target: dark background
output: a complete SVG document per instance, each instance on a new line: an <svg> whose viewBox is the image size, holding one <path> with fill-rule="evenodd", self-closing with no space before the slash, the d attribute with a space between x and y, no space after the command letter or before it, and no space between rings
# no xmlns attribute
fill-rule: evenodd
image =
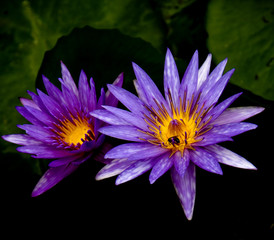
<svg viewBox="0 0 274 240"><path fill-rule="evenodd" d="M236 6L231 6L233 1L220 1L226 8L221 8L212 1L99 1L81 1L76 5L71 1L1 1L0 75L1 85L1 135L20 132L15 125L26 122L13 108L19 104L18 96L26 96L26 90L44 89L41 74L45 75L57 86L60 75L60 59L66 64L77 83L81 68L95 80L97 90L112 82L122 70L125 74L125 88L132 91L134 75L131 66L132 60L142 67L162 90L164 58L166 47L170 47L176 59L181 77L195 49L199 49L199 58L201 64L209 52L213 53L212 68L226 56L230 64L225 70L235 67L236 71L231 80L236 85L229 83L220 100L242 91L244 92L232 106L262 106L266 108L264 112L247 121L258 124L258 129L234 137L234 142L221 144L246 158L257 167L257 171L238 169L222 165L224 176L215 175L197 168L197 192L193 218L191 221L186 220L168 172L150 186L147 173L119 186L115 186L115 177L97 182L93 178L104 165L91 159L80 166L79 169L43 195L35 198L30 197L32 190L47 167L48 160L36 160L25 154L18 153L15 146L0 140L1 154L1 200L0 216L2 221L0 226L1 234L11 238L16 236L37 238L48 237L76 237L80 239L105 238L116 237L129 239L151 237L155 239L161 237L188 239L274 239L274 202L273 185L274 181L273 138L273 95L270 94L273 82L273 63L269 54L273 54L273 35L268 34L273 22L273 8L269 8L269 1L260 1L260 7L256 6L256 1L241 1L247 5L242 8L244 22L251 21L247 16L255 9L261 11L258 20L258 25L249 24L246 31L240 31L236 24L239 20ZM212 30L212 19L217 18L216 10L219 7L218 12L227 11L229 16L234 16L234 21L227 24L225 14L223 25L231 28L230 37L227 41L220 29ZM236 49L252 33L251 29L258 29L261 38L249 50L247 55ZM264 66L258 72L255 66ZM243 78L245 72L250 78ZM245 42L244 46L248 47L249 43ZM261 30L260 24L265 24Z"/></svg>

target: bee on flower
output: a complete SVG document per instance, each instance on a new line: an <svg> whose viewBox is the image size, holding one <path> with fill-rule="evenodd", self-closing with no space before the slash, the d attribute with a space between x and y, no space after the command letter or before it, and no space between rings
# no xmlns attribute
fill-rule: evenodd
<svg viewBox="0 0 274 240"><path fill-rule="evenodd" d="M247 131L255 129L257 125L242 121L263 111L263 107L244 107L228 108L241 94L240 92L219 103L218 100L235 69L233 69L223 74L228 59L223 60L210 74L211 53L199 69L198 62L198 51L195 52L187 68L181 82L180 80L176 64L169 48L166 54L164 69L164 97L155 84L142 68L133 62L133 67L136 77L134 82L138 97L122 88L114 85L108 85L109 90L129 111L110 106L102 105L103 109L94 110L91 115L109 124L99 129L100 133L116 138L131 141L115 147L105 154L105 158L113 160L100 170L96 177L97 181L117 175L116 184L120 184L133 179L150 170L149 180L151 184L169 170L172 178L173 184L187 218L192 220L196 191L196 167L221 175L222 171L220 163L240 168L256 170L255 166L239 155L219 145L219 143L232 140L232 137Z"/></svg>

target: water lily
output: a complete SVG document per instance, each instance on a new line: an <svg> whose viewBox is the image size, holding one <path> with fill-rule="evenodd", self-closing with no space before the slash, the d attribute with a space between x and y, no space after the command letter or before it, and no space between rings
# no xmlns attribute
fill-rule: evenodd
<svg viewBox="0 0 274 240"><path fill-rule="evenodd" d="M104 161L104 153L110 149L110 145L104 141L105 136L97 130L106 123L92 117L89 113L94 110L101 108L102 104L112 106L116 106L118 101L108 90L105 94L103 87L101 90L101 94L97 102L95 85L92 78L88 81L86 74L81 70L78 84L78 88L65 65L61 61L62 76L59 80L61 84L61 90L55 86L43 75L43 81L48 94L44 93L38 89L36 94L29 91L28 92L32 99L20 98L22 106L16 107L19 113L31 123L29 124L18 125L19 128L25 131L25 134L13 134L2 136L4 140L21 145L16 149L20 152L31 154L33 158L51 159L52 160L49 164L49 168L41 178L32 192L32 196L37 196L43 193L55 185L78 168L80 164L84 162L91 157L100 161ZM114 82L114 86L121 87L123 80L123 74L120 74Z"/></svg>
<svg viewBox="0 0 274 240"><path fill-rule="evenodd" d="M235 167L256 170L255 166L239 155L218 144L225 141L231 141L233 136L237 135L249 130L255 129L257 125L242 121L263 111L263 107L242 107L228 108L232 102L242 94L240 92L219 103L218 100L235 69L233 69L223 74L228 59L223 60L210 74L211 57L210 53L201 67L198 66L198 51L195 52L183 76L182 81L180 80L176 64L169 48L166 54L164 69L164 97L155 84L142 68L133 62L133 67L137 80L134 82L138 97L122 88L114 85L108 85L109 90L129 111L109 106L105 106L101 109L93 111L91 115L111 125L99 129L100 133L116 138L131 141L112 148L105 156L106 159L112 159L112 161L100 170L95 179L100 180L117 175L116 184L121 184L139 176L151 169L149 180L151 184L169 170L175 189L187 218L192 220L196 191L196 167L221 175L222 171L220 163Z"/></svg>

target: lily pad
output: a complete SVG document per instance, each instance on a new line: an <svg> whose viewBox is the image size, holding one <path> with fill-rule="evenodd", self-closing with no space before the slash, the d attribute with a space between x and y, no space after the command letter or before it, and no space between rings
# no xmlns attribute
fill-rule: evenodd
<svg viewBox="0 0 274 240"><path fill-rule="evenodd" d="M209 1L207 19L208 43L208 47L213 56L218 62L227 57L229 61L227 67L229 69L235 66L236 70L231 82L258 95L270 100L274 100L274 40L273 36L274 32L274 1L258 1L254 0L248 1L227 0L225 1Z"/></svg>
<svg viewBox="0 0 274 240"><path fill-rule="evenodd" d="M26 0L13 1L5 0L0 2L0 48L1 52L0 59L0 80L1 84L0 93L1 97L0 106L0 135L23 132L15 126L18 124L22 124L26 122L22 116L16 111L15 106L20 105L18 97L28 97L26 90L35 91L35 81L46 51L52 49L55 45L58 39L71 33L74 28L88 26L106 29L118 29L124 34L144 39L152 44L155 48L161 48L163 41L163 33L160 22L152 7L148 1L128 0L117 0L87 1L83 0L75 1L59 0L61 1L50 0L46 1L40 0ZM15 145L6 142L1 139L0 144L3 159L8 158L9 153L15 154L18 161L24 161L33 167L35 172L39 173L37 166L37 160L29 158L24 154L17 153ZM102 44L93 41L89 38L90 43L99 46L96 50L96 55L100 54ZM78 43L74 41L74 44L67 47L66 51L79 47ZM108 34L103 35L110 41L105 44L110 44L113 40ZM59 74L60 61L55 66L58 70L58 74L54 75L55 79ZM68 67L74 66L79 71L80 67L67 62ZM111 61L110 53L104 60L107 66L106 60ZM42 72L50 78L54 77L46 72ZM117 45L123 46L125 42L121 42ZM76 55L72 62L77 62ZM64 60L60 57L55 57L59 60ZM89 72L84 65L82 68ZM16 160L9 164L16 164ZM107 68L102 71L108 71Z"/></svg>
<svg viewBox="0 0 274 240"><path fill-rule="evenodd" d="M19 104L18 96L26 96L26 90L34 90L34 82L43 59L45 52L53 48L59 38L70 33L76 27L91 26L97 28L112 29L117 28L123 33L135 37L139 37L153 44L154 47L161 48L163 41L163 33L160 22L149 2L136 0L90 1L81 0L77 1L72 1L62 0L58 1L52 0L45 1L41 0L35 0L13 1L5 0L0 3L1 14L0 17L0 50L1 48L0 63L1 68L0 77L1 85L0 92L2 99L0 103L0 134L6 134L16 131L16 124L18 124L18 115L14 107Z"/></svg>

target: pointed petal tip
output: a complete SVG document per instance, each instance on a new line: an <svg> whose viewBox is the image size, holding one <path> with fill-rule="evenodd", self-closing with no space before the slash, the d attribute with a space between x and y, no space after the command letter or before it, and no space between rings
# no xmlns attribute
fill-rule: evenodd
<svg viewBox="0 0 274 240"><path fill-rule="evenodd" d="M256 114L258 114L264 111L266 109L263 107L257 107L256 106L257 110Z"/></svg>
<svg viewBox="0 0 274 240"><path fill-rule="evenodd" d="M134 62L132 62L132 66L133 68L138 67L140 67Z"/></svg>
<svg viewBox="0 0 274 240"><path fill-rule="evenodd" d="M186 218L190 221L192 220L193 216L193 211L187 214L186 212L185 214Z"/></svg>
<svg viewBox="0 0 274 240"><path fill-rule="evenodd" d="M171 50L168 48L167 47L166 56L173 56Z"/></svg>
<svg viewBox="0 0 274 240"><path fill-rule="evenodd" d="M62 62L64 61L60 60L61 68L66 68L66 65Z"/></svg>
<svg viewBox="0 0 274 240"><path fill-rule="evenodd" d="M157 180L155 179L153 179L149 178L149 181L151 185Z"/></svg>
<svg viewBox="0 0 274 240"><path fill-rule="evenodd" d="M118 76L118 78L122 78L123 80L124 76L124 72L121 72Z"/></svg>
<svg viewBox="0 0 274 240"><path fill-rule="evenodd" d="M32 194L31 192L31 197L37 197L42 194L37 192L38 191L33 190Z"/></svg>
<svg viewBox="0 0 274 240"><path fill-rule="evenodd" d="M98 173L95 177L95 180L98 181L105 179L99 174Z"/></svg>

